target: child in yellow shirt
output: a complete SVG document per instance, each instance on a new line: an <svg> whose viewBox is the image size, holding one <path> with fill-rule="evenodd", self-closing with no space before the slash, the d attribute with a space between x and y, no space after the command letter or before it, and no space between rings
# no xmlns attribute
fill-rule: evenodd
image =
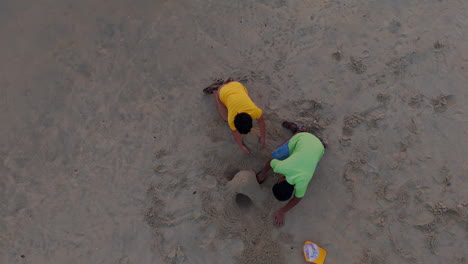
<svg viewBox="0 0 468 264"><path fill-rule="evenodd" d="M250 153L248 149L243 145L242 141L241 134L248 134L252 127L252 119L257 119L260 129L260 143L261 147L265 147L265 122L261 109L256 106L249 96L247 89L244 85L229 78L228 80L216 82L203 90L205 94L214 94L216 101L218 110L222 118L227 121L236 142L242 151L246 154Z"/></svg>

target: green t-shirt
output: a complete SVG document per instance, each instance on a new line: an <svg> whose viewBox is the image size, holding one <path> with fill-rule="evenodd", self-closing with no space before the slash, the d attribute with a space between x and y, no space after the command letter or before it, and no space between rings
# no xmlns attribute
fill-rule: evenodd
<svg viewBox="0 0 468 264"><path fill-rule="evenodd" d="M324 154L324 147L320 140L312 134L303 132L295 135L289 141L288 145L290 156L282 161L275 159L272 160L270 164L275 173L283 174L285 177L287 182L295 187L295 196L301 199L304 195L315 170L317 164Z"/></svg>

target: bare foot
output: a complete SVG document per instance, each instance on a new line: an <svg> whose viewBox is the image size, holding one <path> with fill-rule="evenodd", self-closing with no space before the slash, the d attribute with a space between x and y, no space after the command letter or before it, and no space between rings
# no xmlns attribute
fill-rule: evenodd
<svg viewBox="0 0 468 264"><path fill-rule="evenodd" d="M203 93L206 94L213 94L213 92L219 89L220 85L216 84L213 84L203 89Z"/></svg>
<svg viewBox="0 0 468 264"><path fill-rule="evenodd" d="M301 132L306 132L306 130L304 126L300 124L292 122L286 121L285 120L282 124L282 126L288 129L294 133Z"/></svg>

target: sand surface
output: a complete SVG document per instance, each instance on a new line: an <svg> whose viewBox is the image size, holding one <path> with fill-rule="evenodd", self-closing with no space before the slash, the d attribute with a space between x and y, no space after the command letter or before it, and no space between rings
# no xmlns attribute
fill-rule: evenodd
<svg viewBox="0 0 468 264"><path fill-rule="evenodd" d="M300 245L309 239L328 251L327 264L467 263L468 233L468 4L466 0L295 1L291 0L248 1L154 0L77 1L63 0L1 0L0 5L0 263L117 263L121 264L166 263L304 263ZM260 193L254 197L236 197L236 193L254 172L244 172L247 180L230 182L239 170L259 171L271 151L291 134L280 125L284 119L300 120L311 130L327 138L329 146L301 203L286 215L286 224L280 229L273 226L273 213L284 204L274 200L270 188L279 175L270 174L264 185L244 187ZM229 77L242 81L248 88L253 99L264 111L267 128L267 147L258 150L258 126L244 140L252 153L246 157L235 145L227 125L218 115L213 97L203 95L201 90L214 79Z"/></svg>

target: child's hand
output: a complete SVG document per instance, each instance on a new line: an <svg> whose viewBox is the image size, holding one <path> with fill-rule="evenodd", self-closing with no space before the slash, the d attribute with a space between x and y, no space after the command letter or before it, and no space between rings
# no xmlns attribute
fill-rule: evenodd
<svg viewBox="0 0 468 264"><path fill-rule="evenodd" d="M274 215L275 220L275 224L277 227L281 227L284 223L284 213L281 210L277 211Z"/></svg>

